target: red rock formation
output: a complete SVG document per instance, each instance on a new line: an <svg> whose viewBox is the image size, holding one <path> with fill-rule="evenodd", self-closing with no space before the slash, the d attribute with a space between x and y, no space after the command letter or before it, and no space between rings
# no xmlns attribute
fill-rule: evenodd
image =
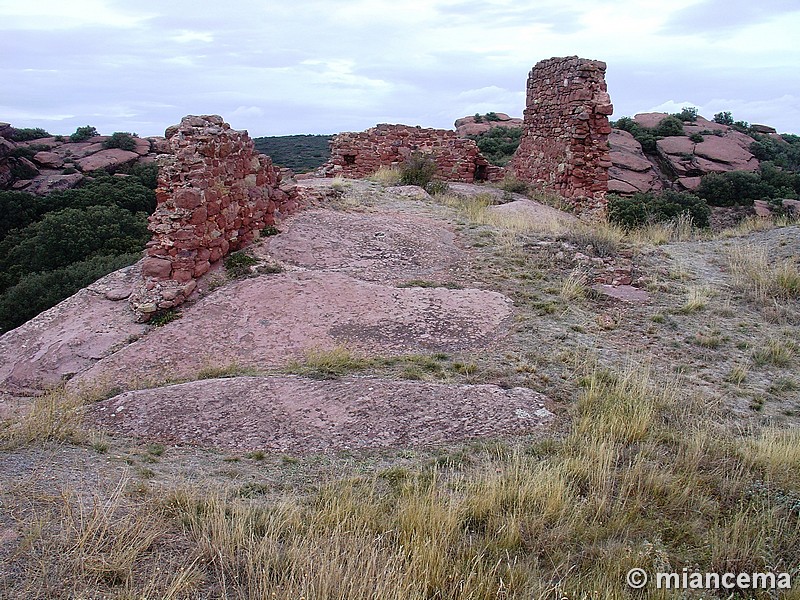
<svg viewBox="0 0 800 600"><path fill-rule="evenodd" d="M524 114L524 133L519 147L509 166L519 179L532 183L571 200L578 213L600 211L605 209L605 195L608 190L608 170L611 166L607 138L611 130L607 117L613 112L605 81L606 64L600 61L582 59L574 56L541 61L530 72L527 85L527 99Z"/></svg>
<svg viewBox="0 0 800 600"><path fill-rule="evenodd" d="M476 121L475 116L469 116L458 119L454 123L458 137L466 137L472 135L479 135L487 132L496 127L519 128L523 127L523 120L518 118L513 118L504 113L494 113L495 120L489 120L482 116L480 121Z"/></svg>
<svg viewBox="0 0 800 600"><path fill-rule="evenodd" d="M402 125L380 124L364 132L339 134L331 141L331 157L323 168L324 174L329 177L340 176L352 178L365 178L372 174L380 167L400 164L416 151L428 155L437 163L439 176L445 180L472 183L476 181L494 181L502 178L504 170L492 165L484 158L473 140L459 138L454 131L432 129Z"/></svg>
<svg viewBox="0 0 800 600"><path fill-rule="evenodd" d="M160 160L156 210L149 220L153 238L147 245L147 257L142 264L143 286L130 297L130 304L140 319L145 320L153 313L179 305L192 293L196 286L196 279L208 271L213 263L257 237L260 230L296 208L296 203L279 189L280 175L269 157L257 153L247 133L234 130L218 116L185 116L180 124L167 129L166 136L170 152Z"/></svg>

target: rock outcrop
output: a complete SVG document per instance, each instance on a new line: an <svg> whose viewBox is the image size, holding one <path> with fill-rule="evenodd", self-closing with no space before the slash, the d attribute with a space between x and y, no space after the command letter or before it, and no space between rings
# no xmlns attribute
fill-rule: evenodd
<svg viewBox="0 0 800 600"><path fill-rule="evenodd" d="M143 284L130 298L130 304L140 320L146 320L155 312L179 305L189 297L196 287L196 280L208 271L213 263L259 236L259 231L296 209L296 202L280 189L280 173L269 157L257 153L247 133L234 130L218 116L185 116L180 124L167 129L166 136L170 153L161 157L157 191L157 208L149 220L149 229L155 234L147 246L147 256L142 265Z"/></svg>
<svg viewBox="0 0 800 600"><path fill-rule="evenodd" d="M684 121L684 134L664 137L656 142L657 153L649 157L643 153L641 144L628 132L615 129L609 137L610 154L613 165L609 172L609 191L624 194L655 191L668 187L683 191L696 189L703 175L737 170L757 171L760 164L750 150L753 138L729 126L713 122L698 116L696 121ZM666 113L644 113L635 115L634 120L640 127L655 129L663 119L670 116ZM774 129L760 126L765 129L769 129L774 133Z"/></svg>
<svg viewBox="0 0 800 600"><path fill-rule="evenodd" d="M608 190L608 170L611 166L607 139L611 129L607 118L613 111L605 81L606 64L600 61L583 59L574 56L541 61L531 71L528 78L526 108L524 112L524 132L518 149L509 166L518 178L569 199L573 204L577 213L603 211L605 207L605 195Z"/></svg>
<svg viewBox="0 0 800 600"><path fill-rule="evenodd" d="M608 192L626 194L651 191L660 191L663 187L661 179L653 164L645 155L640 144L629 132L617 129L613 129L608 139L612 166L609 170Z"/></svg>
<svg viewBox="0 0 800 600"><path fill-rule="evenodd" d="M478 181L495 181L501 179L504 173L503 169L490 164L483 156L473 140L460 138L454 131L432 129L402 125L380 124L363 132L338 134L331 142L331 157L320 172L328 177L341 176L351 178L366 178L383 166L397 166L416 152L427 155L436 162L438 170L437 175L444 180L471 183Z"/></svg>
<svg viewBox="0 0 800 600"><path fill-rule="evenodd" d="M110 136L95 136L82 142L71 142L69 137L53 136L18 142L13 141L14 127L0 122L0 189L13 189L37 195L43 195L76 187L92 172L100 170L113 173L136 162L152 162L163 147L163 138L134 138L135 146L134 150L124 150L117 148L105 148Z"/></svg>
<svg viewBox="0 0 800 600"><path fill-rule="evenodd" d="M513 118L504 113L491 113L491 117L477 115L464 117L456 120L454 126L459 137L467 137L473 135L479 135L487 132L497 127L520 128L523 126L523 119L517 118ZM480 120L476 120L476 116L480 117Z"/></svg>

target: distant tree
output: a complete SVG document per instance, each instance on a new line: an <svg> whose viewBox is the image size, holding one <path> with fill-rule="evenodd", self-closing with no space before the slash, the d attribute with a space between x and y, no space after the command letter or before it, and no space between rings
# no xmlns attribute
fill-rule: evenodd
<svg viewBox="0 0 800 600"><path fill-rule="evenodd" d="M681 112L677 113L673 115L683 121L694 122L697 120L698 114L698 109L695 107L683 107Z"/></svg>
<svg viewBox="0 0 800 600"><path fill-rule="evenodd" d="M715 114L713 120L715 123L731 126L735 123L733 119L730 111L724 111Z"/></svg>
<svg viewBox="0 0 800 600"><path fill-rule="evenodd" d="M70 296L106 274L131 264L140 258L140 252L130 254L97 256L51 271L28 274L18 282L0 295L0 334L24 323L38 314Z"/></svg>
<svg viewBox="0 0 800 600"><path fill-rule="evenodd" d="M94 256L131 253L141 251L149 237L146 217L142 214L137 215L117 206L91 206L85 209L70 208L46 214L41 220L8 234L0 245L0 270L7 274L3 282L3 288L16 284L25 274L55 270Z"/></svg>
<svg viewBox="0 0 800 600"><path fill-rule="evenodd" d="M70 141L75 142L80 142L85 141L89 139L98 135L98 133L95 127L86 125L88 126L78 127L74 133L70 135Z"/></svg>
<svg viewBox="0 0 800 600"><path fill-rule="evenodd" d="M661 120L653 131L653 132L656 137L666 137L683 135L684 131L683 127L683 123L681 119L674 116L668 116Z"/></svg>

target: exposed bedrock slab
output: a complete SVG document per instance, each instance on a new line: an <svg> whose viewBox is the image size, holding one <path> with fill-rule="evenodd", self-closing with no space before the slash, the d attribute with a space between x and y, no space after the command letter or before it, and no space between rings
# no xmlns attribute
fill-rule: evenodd
<svg viewBox="0 0 800 600"><path fill-rule="evenodd" d="M92 416L100 426L113 431L163 442L211 446L241 451L264 450L296 453L333 451L351 449L420 446L465 440L475 438L529 433L551 422L553 415L548 409L545 397L527 388L502 389L494 385L444 385L432 383L349 377L331 381L320 381L297 377L239 377L198 381L155 389L127 392L93 406Z"/></svg>
<svg viewBox="0 0 800 600"><path fill-rule="evenodd" d="M449 280L452 272L468 259L467 254L455 245L455 234L439 221L415 215L396 213L354 213L320 209L311 209L290 217L282 228L281 235L265 240L266 247L272 258L302 267L342 272L364 280L396 283L413 280L430 280L442 282Z"/></svg>
<svg viewBox="0 0 800 600"><path fill-rule="evenodd" d="M134 384L137 380L165 380L193 375L205 367L235 364L260 368L278 367L302 356L311 348L330 349L341 345L366 354L397 355L411 353L478 349L488 344L499 334L512 309L510 299L500 293L474 289L454 290L442 288L398 288L362 281L340 273L297 271L235 282L200 300L185 310L182 318L150 332L147 336L100 361L76 379L80 383L94 380L104 383Z"/></svg>
<svg viewBox="0 0 800 600"><path fill-rule="evenodd" d="M129 293L136 280L135 267L128 267L104 277L52 308L38 315L19 327L0 336L0 393L27 394L55 384L89 367L135 337L142 335L148 327L135 323L126 302L121 302Z"/></svg>

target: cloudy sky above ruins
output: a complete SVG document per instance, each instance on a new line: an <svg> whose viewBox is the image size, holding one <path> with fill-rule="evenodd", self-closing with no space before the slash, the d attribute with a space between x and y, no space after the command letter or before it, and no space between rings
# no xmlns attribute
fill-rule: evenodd
<svg viewBox="0 0 800 600"><path fill-rule="evenodd" d="M800 4L795 0L561 0L339 0L335 2L316 0L239 0L231 2L196 0L70 0L0 0L0 66L3 83L0 94L0 119L19 127L41 126L55 133L71 133L77 126L91 124L102 132L129 131L155 136L186 114L220 114L236 128L249 130L252 136L361 130L380 122L451 128L456 117L493 110L521 117L527 72L540 59L573 54L608 62L607 80L615 111L613 118L655 109L677 112L684 105L695 105L705 117L726 109L737 119L773 125L780 131L800 134L800 46L796 40L800 25Z"/></svg>

